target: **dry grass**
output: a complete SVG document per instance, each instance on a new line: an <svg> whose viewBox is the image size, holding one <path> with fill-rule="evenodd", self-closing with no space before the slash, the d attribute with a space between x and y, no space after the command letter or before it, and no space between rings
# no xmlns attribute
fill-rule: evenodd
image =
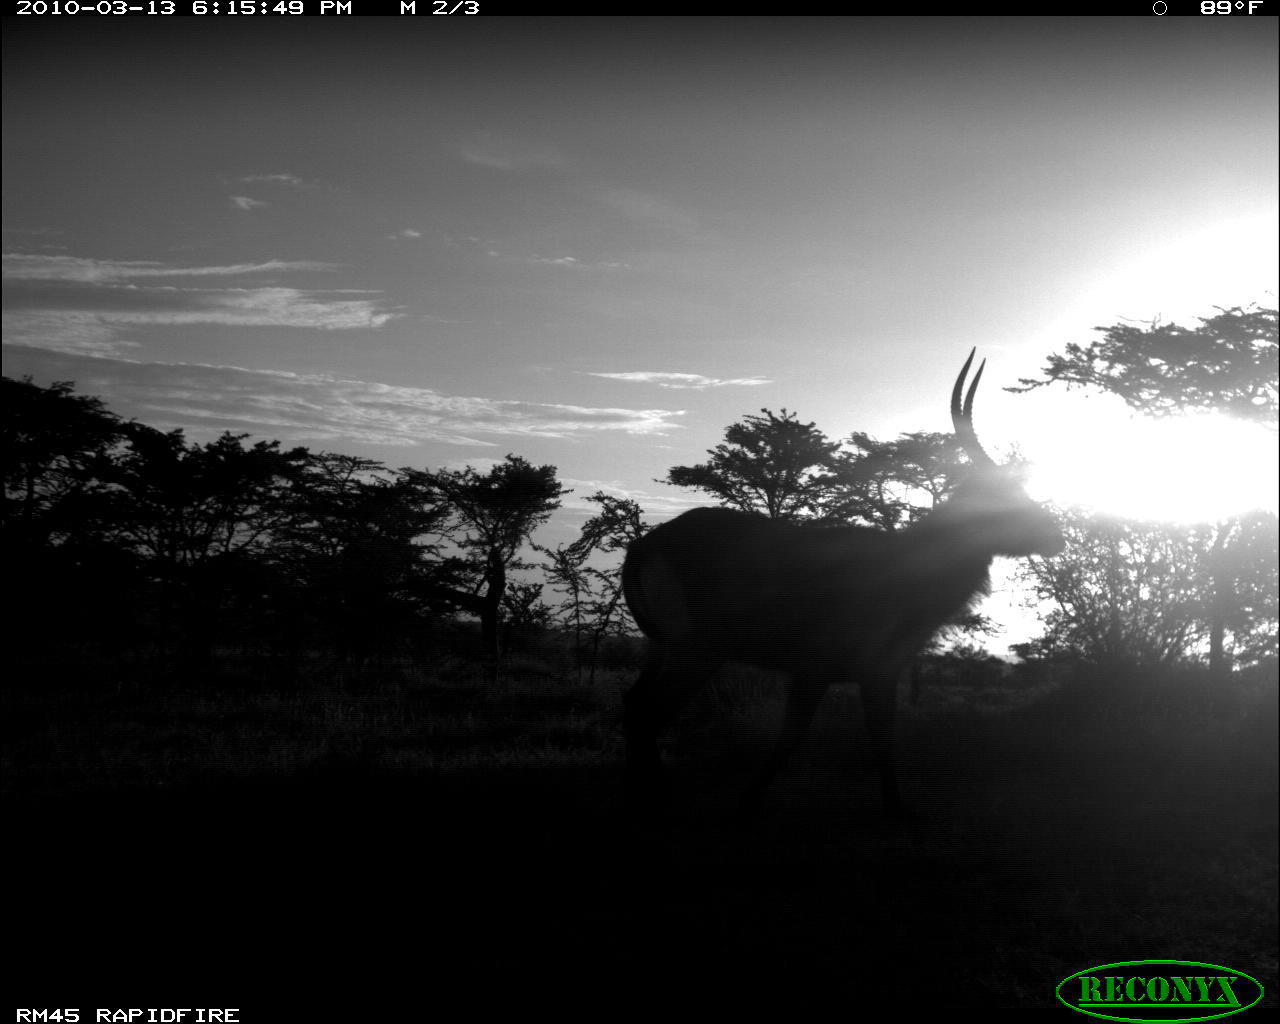
<svg viewBox="0 0 1280 1024"><path fill-rule="evenodd" d="M740 827L727 810L776 727L782 699L776 680L731 671L688 712L668 744L675 800L665 820L637 825L618 808L618 704L629 674L607 672L591 690L529 666L488 689L468 664L442 659L428 668L402 663L343 673L315 665L285 689L245 667L183 687L166 678L106 686L10 686L4 717L6 814L17 836L10 928L29 942L9 963L17 977L55 981L69 970L104 990L125 980L121 1005L156 1005L158 976L231 1001L256 973L286 1005L244 1020L300 1021L347 990L369 1018L374 999L556 1000L595 992L684 993L684 998L726 1000L776 987L851 1007L1055 1007L1053 988L1067 974L1098 963L1172 957L1226 965L1258 977L1276 1006L1276 767L1274 678L1223 691L1198 677L1082 680L1061 691L937 690L903 713L900 743L909 820L882 819L852 691L833 690L797 762L772 786L759 819ZM283 952L309 965L311 981L299 985L280 972Z"/></svg>

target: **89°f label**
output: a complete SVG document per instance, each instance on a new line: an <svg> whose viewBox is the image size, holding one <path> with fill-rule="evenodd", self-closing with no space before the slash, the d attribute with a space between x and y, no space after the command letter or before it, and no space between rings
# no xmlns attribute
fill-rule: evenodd
<svg viewBox="0 0 1280 1024"><path fill-rule="evenodd" d="M476 15L480 14L480 0L14 0L14 13L21 15L229 15L233 16L308 15Z"/></svg>

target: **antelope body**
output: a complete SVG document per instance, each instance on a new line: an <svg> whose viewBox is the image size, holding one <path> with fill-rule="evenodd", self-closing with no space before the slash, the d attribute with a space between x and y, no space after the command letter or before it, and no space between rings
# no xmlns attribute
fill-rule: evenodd
<svg viewBox="0 0 1280 1024"><path fill-rule="evenodd" d="M995 556L1054 555L1063 548L1062 536L1050 514L1028 497L1010 469L994 463L981 448L972 427L972 402L982 370L980 366L961 407L960 394L973 357L971 353L954 385L951 410L957 438L974 465L947 500L913 525L895 532L852 526L806 526L724 508L696 508L652 530L629 547L623 569L624 598L651 645L641 677L625 697L628 793L632 801L647 802L658 793L661 769L657 737L711 674L727 660L790 674L784 723L776 747L746 795L747 808L753 807L805 732L826 690L833 682L857 680L887 809L899 803L891 749L898 678L933 635L988 588L990 566Z"/></svg>

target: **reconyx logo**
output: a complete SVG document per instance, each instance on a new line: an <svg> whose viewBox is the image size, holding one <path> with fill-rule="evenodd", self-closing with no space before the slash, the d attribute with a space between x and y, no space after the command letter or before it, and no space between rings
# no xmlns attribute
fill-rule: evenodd
<svg viewBox="0 0 1280 1024"><path fill-rule="evenodd" d="M1262 986L1250 976L1217 965L1175 960L1146 960L1108 964L1078 972L1063 980L1057 987L1057 997L1067 1006L1083 1014L1107 1020L1125 1022L1162 1022L1173 1024L1214 1020L1238 1013L1256 1004L1263 996Z"/></svg>

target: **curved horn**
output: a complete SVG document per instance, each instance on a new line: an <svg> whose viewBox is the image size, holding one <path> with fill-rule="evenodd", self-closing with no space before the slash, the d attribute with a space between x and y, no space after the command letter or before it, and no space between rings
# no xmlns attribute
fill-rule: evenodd
<svg viewBox="0 0 1280 1024"><path fill-rule="evenodd" d="M951 413L955 435L972 462L978 464L995 465L994 460L986 453L978 439L972 423L972 409L975 393L985 367L985 358L981 363L965 395L962 407L961 396L965 380L976 353L975 347L964 364L954 385L951 401Z"/></svg>

